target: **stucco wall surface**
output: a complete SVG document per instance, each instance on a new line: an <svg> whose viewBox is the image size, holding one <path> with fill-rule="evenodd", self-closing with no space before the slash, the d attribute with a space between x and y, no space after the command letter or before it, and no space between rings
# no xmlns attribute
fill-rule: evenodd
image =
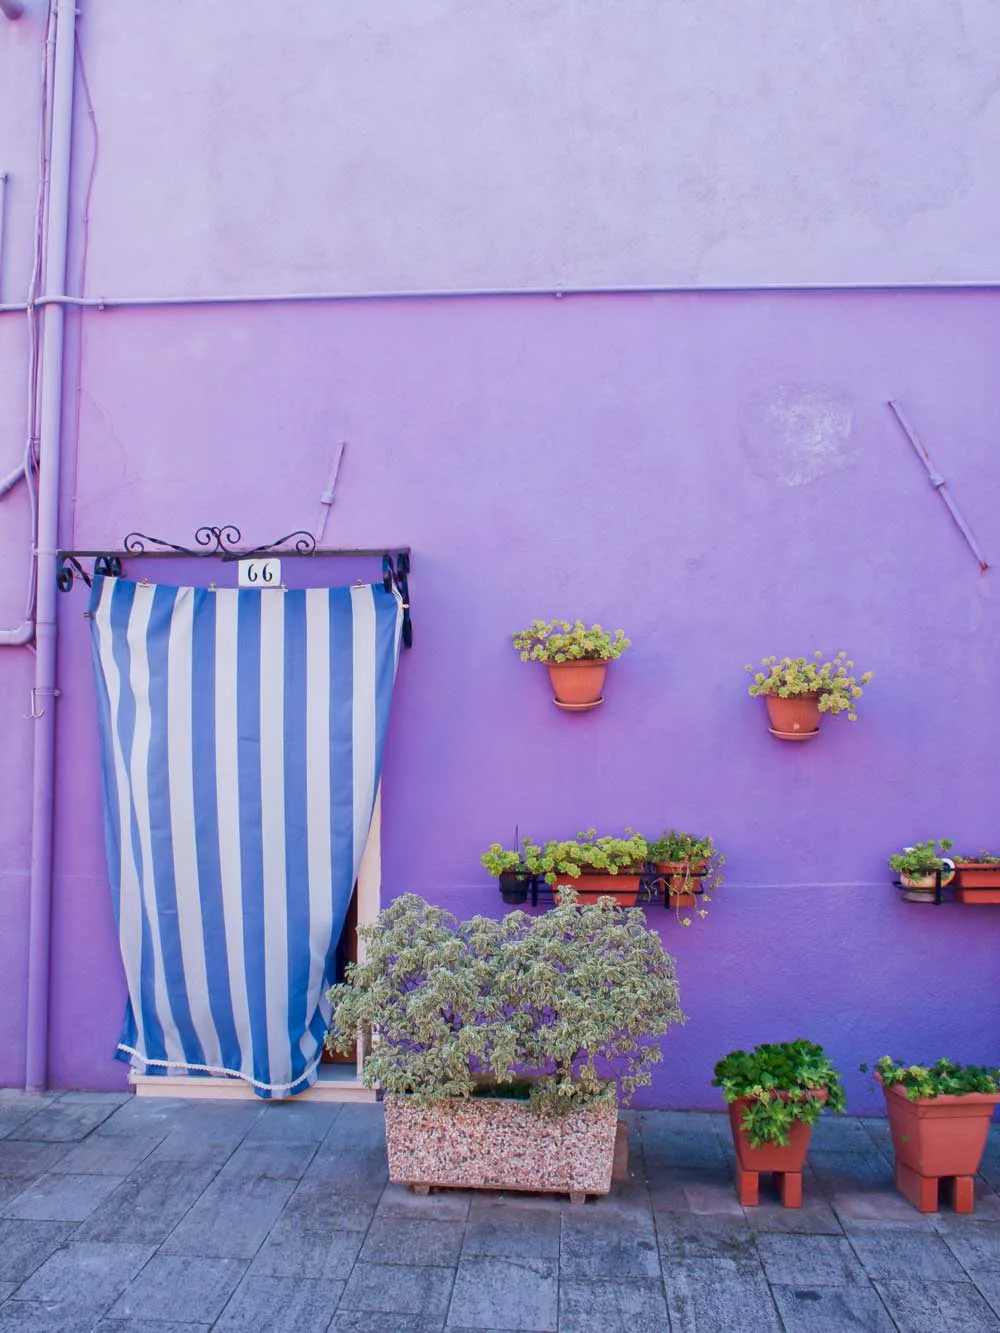
<svg viewBox="0 0 1000 1333"><path fill-rule="evenodd" d="M971 851L997 842L996 571L981 573L886 405L902 401L991 558L999 560L1000 406L995 371L1000 299L992 292L805 293L387 300L329 305L87 312L70 318L62 540L83 547L117 544L133 528L185 543L201 523L237 522L250 543L315 526L335 444L347 442L326 542L412 545L415 647L402 658L384 772L384 896L415 890L464 915L501 906L477 858L492 841L673 825L713 834L731 860L709 917L687 929L657 916L678 965L689 1024L669 1037L649 1105L716 1105L710 1068L730 1046L803 1035L824 1042L847 1072L883 1053L999 1062L1000 909L904 906L889 885L886 855L916 838L950 835ZM76 290L104 294L686 282L996 277L997 187L982 165L995 150L995 7L984 3L843 4L827 32L814 6L765 6L541 3L300 6L296 13L256 0L238 7L81 2L81 47L95 118L79 83L71 276ZM121 1087L125 1069L111 1060L124 997L103 857L94 696L82 592L61 599L52 1077L56 1086ZM30 652L0 651L0 703L5 749L0 828L0 1085L22 1078ZM761 702L748 699L743 665L766 654L844 648L875 675L856 725L830 719L815 743L785 746L768 735ZM41 1L0 30L0 169L13 172L3 299L27 286ZM543 669L519 662L508 636L533 618L559 615L625 628L634 646L610 671L605 705L571 717L554 709ZM22 317L0 318L0 460L16 460L24 438ZM0 501L0 607L20 615L27 526L25 496ZM868 1084L852 1073L853 1106L875 1108ZM173 566L167 576L220 577Z"/></svg>

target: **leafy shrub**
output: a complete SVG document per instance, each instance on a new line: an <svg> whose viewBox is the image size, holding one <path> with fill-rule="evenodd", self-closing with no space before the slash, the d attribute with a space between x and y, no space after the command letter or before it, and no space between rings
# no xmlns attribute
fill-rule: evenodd
<svg viewBox="0 0 1000 1333"><path fill-rule="evenodd" d="M555 620L549 622L535 620L526 629L513 634L513 643L523 661L560 662L582 660L616 660L630 645L630 641L620 629L613 632L606 631L597 623L588 629L580 619L574 622Z"/></svg>
<svg viewBox="0 0 1000 1333"><path fill-rule="evenodd" d="M969 1065L961 1065L943 1058L929 1066L897 1064L886 1054L876 1062L875 1071L885 1088L898 1085L905 1089L907 1098L913 1102L921 1098L934 1098L944 1095L963 1095L969 1093L1000 1093L1000 1069ZM861 1065L862 1072L867 1070L867 1065Z"/></svg>
<svg viewBox="0 0 1000 1333"><path fill-rule="evenodd" d="M774 695L783 698L812 694L818 695L818 707L821 712L839 713L846 711L850 720L857 721L856 700L862 696L862 687L872 679L873 673L867 671L857 678L853 675L854 664L843 650L824 663L822 651L813 653L814 661L805 657L789 658L766 657L761 664L765 671L756 670L748 663L744 669L754 676L748 690L751 696Z"/></svg>
<svg viewBox="0 0 1000 1333"><path fill-rule="evenodd" d="M357 932L364 946L364 960L348 966L347 980L328 991L334 1014L327 1049L350 1053L358 1034L372 1034L373 1040L362 1069L366 1086L413 1095L421 1104L474 1095L484 1079L508 1086L531 1075L531 1105L537 1111L564 1110L599 1101L614 1101L616 1086L626 1102L637 1087L650 1083L652 1065L662 1058L657 1038L672 1024L684 1022L673 961L637 910L623 911L608 901L578 909L571 891L552 910L536 918L516 910L497 921L479 915L465 922L411 894L403 896Z"/></svg>
<svg viewBox="0 0 1000 1333"><path fill-rule="evenodd" d="M716 1063L712 1086L720 1086L727 1104L745 1098L749 1104L742 1109L741 1126L748 1136L751 1148L768 1144L787 1145L792 1124L800 1121L812 1126L825 1108L839 1114L845 1109L846 1103L839 1075L828 1059L822 1047L803 1039L792 1042L757 1045L750 1053L737 1048ZM821 1089L828 1093L825 1103L813 1095Z"/></svg>

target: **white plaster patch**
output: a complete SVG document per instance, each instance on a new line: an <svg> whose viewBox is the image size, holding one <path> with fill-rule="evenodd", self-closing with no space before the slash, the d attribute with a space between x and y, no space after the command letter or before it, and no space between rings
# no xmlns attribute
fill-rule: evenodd
<svg viewBox="0 0 1000 1333"><path fill-rule="evenodd" d="M853 411L845 397L830 389L782 385L766 395L746 403L740 413L741 444L745 456L755 475L788 486L804 485L845 466L852 460L855 450L852 444Z"/></svg>

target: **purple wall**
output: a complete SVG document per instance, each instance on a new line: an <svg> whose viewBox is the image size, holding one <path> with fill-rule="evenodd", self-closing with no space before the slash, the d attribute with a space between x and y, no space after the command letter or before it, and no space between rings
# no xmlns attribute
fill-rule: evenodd
<svg viewBox="0 0 1000 1333"><path fill-rule="evenodd" d="M911 839L949 834L970 849L997 842L995 783L1000 737L993 674L998 638L990 574L982 576L885 405L891 395L903 400L983 541L995 545L998 406L992 369L1000 323L999 302L970 295L449 301L292 310L88 315L75 540L84 547L114 541L131 527L182 539L203 521L238 521L252 541L313 522L335 439L349 441L327 538L343 544L406 542L413 546L415 647L402 660L385 775L385 896L413 889L465 915L499 906L477 857L494 838L568 836L582 827L709 830L729 853L728 881L703 922L662 921L667 948L676 953L689 1025L669 1036L651 1104L712 1105L711 1064L730 1046L803 1034L827 1044L846 1070L884 1053L1000 1059L994 1016L1000 989L995 910L904 906L888 883L885 856ZM100 848L93 701L81 592L64 599L54 1080L101 1087L121 1077L109 1060L122 998ZM768 736L761 703L746 696L744 662L815 647L847 647L875 675L856 724L829 719L818 742L792 747ZM604 707L569 717L553 707L543 669L519 662L508 635L533 617L565 614L626 628L634 647L611 669ZM856 1077L855 1105L870 1105Z"/></svg>
<svg viewBox="0 0 1000 1333"><path fill-rule="evenodd" d="M996 571L981 574L886 405L901 399L986 549L1000 562L997 355L1000 295L988 291L474 298L95 313L70 318L63 539L68 546L116 545L133 528L185 542L200 523L237 522L250 542L315 525L335 443L348 442L326 538L333 545L411 544L415 647L402 659L384 785L384 896L415 890L462 914L500 908L478 856L494 840L666 826L711 833L730 856L725 888L690 930L656 915L677 962L689 1025L669 1035L648 1105L717 1106L710 1068L732 1046L801 1035L824 1042L847 1074L855 1109L877 1107L857 1062L891 1054L1000 1062L1000 909L904 906L889 884L886 855L913 839L950 834L964 848L997 847ZM982 53L996 48L992 3L882 7L845 0L853 19L822 34L753 0L738 23L722 0L681 8L630 4L631 21L608 26L606 6L518 0L497 14L428 0L421 23L317 2L290 32L277 5L246 0L239 27L190 0L156 8L82 0L81 38L100 141L84 279L82 216L94 136L80 93L74 185L73 289L109 294L682 282L998 279L996 145ZM112 1059L124 996L101 845L94 702L83 592L62 598L51 1075L55 1086L121 1087L126 1071ZM0 1085L23 1080L31 653L0 650L0 706L6 758L0 778ZM772 740L742 668L763 655L845 648L876 674L855 725L831 718L818 741L797 747ZM18 25L0 23L0 170L12 173L0 300L22 299L29 265L41 0ZM543 670L520 662L508 636L533 618L567 615L626 629L634 646L611 670L604 707L575 717L554 709ZM0 318L0 474L23 448L23 317ZM2 624L20 616L29 525L24 495L0 502Z"/></svg>

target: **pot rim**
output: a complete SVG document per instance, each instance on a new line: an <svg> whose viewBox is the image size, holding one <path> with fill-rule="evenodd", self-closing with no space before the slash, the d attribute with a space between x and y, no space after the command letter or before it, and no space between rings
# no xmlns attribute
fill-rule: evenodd
<svg viewBox="0 0 1000 1333"><path fill-rule="evenodd" d="M908 1097L905 1087L900 1084L886 1086L877 1070L874 1075L887 1099L891 1093L913 1106L950 1106L957 1105L980 1106L987 1104L995 1105L1000 1103L1000 1091L993 1093L972 1092L963 1094L944 1094L913 1099Z"/></svg>

